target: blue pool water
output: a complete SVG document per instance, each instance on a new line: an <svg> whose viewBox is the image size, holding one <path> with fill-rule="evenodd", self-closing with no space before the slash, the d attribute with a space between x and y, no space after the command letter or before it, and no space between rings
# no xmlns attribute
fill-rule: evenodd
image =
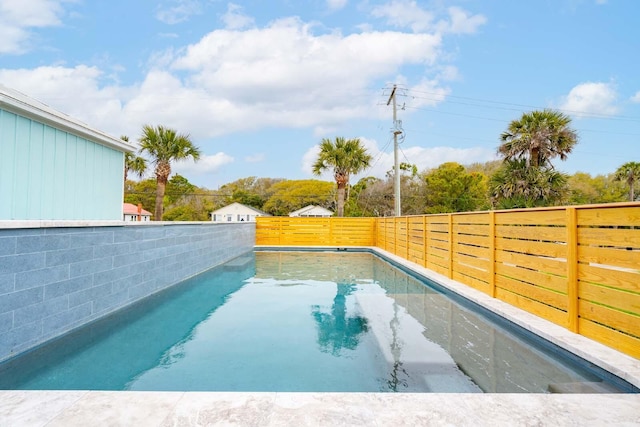
<svg viewBox="0 0 640 427"><path fill-rule="evenodd" d="M306 252L267 252L250 253L189 280L155 296L0 366L0 389L66 389L204 391L463 392L542 392L576 389L576 385L595 386L597 391L615 391L620 384L540 347L526 337L494 322L370 253Z"/></svg>

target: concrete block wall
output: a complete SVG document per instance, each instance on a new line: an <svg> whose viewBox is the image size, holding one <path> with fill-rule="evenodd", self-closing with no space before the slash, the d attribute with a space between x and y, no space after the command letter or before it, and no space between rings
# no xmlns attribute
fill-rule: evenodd
<svg viewBox="0 0 640 427"><path fill-rule="evenodd" d="M0 361L7 359L181 281L251 250L255 242L255 223L225 224L201 223L148 223L134 225L34 228L0 228Z"/></svg>

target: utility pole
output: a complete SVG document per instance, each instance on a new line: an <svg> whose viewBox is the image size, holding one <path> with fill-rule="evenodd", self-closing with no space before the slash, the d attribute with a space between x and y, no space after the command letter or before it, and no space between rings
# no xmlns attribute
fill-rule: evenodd
<svg viewBox="0 0 640 427"><path fill-rule="evenodd" d="M396 93L397 85L394 84L393 88L388 101L387 106L393 101L393 120L394 128L393 126L394 148L394 208L395 216L401 216L401 205L400 182L399 160L398 155L398 135L402 133L399 129L397 118L397 114Z"/></svg>

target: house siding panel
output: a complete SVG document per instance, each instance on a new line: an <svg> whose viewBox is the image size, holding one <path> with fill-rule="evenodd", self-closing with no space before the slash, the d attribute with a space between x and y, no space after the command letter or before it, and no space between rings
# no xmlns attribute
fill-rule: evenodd
<svg viewBox="0 0 640 427"><path fill-rule="evenodd" d="M122 220L123 173L124 153L115 149L88 140L0 108L0 220Z"/></svg>

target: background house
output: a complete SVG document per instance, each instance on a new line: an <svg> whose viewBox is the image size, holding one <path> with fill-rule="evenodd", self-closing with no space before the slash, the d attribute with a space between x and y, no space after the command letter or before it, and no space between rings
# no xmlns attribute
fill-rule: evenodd
<svg viewBox="0 0 640 427"><path fill-rule="evenodd" d="M327 209L320 206L313 205L309 205L298 210L294 211L289 214L290 217L329 217L333 216L333 212Z"/></svg>
<svg viewBox="0 0 640 427"><path fill-rule="evenodd" d="M146 210L142 209L140 213L138 213L138 206L130 203L123 203L123 221L140 221L147 222L151 220L152 213ZM137 218L140 216L140 219Z"/></svg>
<svg viewBox="0 0 640 427"><path fill-rule="evenodd" d="M272 216L255 208L235 202L231 204L216 210L211 213L211 220L214 222L255 222L255 218L261 216Z"/></svg>
<svg viewBox="0 0 640 427"><path fill-rule="evenodd" d="M0 220L122 220L124 153L137 151L135 146L93 128L15 90L0 86Z"/></svg>

